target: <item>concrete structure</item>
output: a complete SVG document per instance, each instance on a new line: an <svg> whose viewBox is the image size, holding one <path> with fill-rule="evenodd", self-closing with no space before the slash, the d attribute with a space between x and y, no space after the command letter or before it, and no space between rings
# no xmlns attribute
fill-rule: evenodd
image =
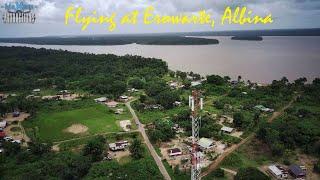
<svg viewBox="0 0 320 180"><path fill-rule="evenodd" d="M230 134L233 132L234 128L230 128L230 127L223 126L221 129L222 132Z"/></svg>

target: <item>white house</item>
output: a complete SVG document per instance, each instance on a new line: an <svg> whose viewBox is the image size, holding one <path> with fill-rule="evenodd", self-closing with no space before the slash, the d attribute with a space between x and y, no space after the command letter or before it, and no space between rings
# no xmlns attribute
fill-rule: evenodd
<svg viewBox="0 0 320 180"><path fill-rule="evenodd" d="M41 91L40 89L34 89L33 92L37 93Z"/></svg>
<svg viewBox="0 0 320 180"><path fill-rule="evenodd" d="M202 84L202 82L200 81L192 81L191 84L192 87L194 87Z"/></svg>
<svg viewBox="0 0 320 180"><path fill-rule="evenodd" d="M206 150L211 149L214 145L214 141L211 139L205 138L201 138L198 143L198 145L199 145L201 149Z"/></svg>
<svg viewBox="0 0 320 180"><path fill-rule="evenodd" d="M178 101L176 101L172 104L175 106L181 106L182 102Z"/></svg>
<svg viewBox="0 0 320 180"><path fill-rule="evenodd" d="M119 97L120 101L124 102L128 101L129 97L125 95L123 95Z"/></svg>
<svg viewBox="0 0 320 180"><path fill-rule="evenodd" d="M223 126L221 129L221 131L226 133L231 134L233 132L234 128Z"/></svg>
<svg viewBox="0 0 320 180"><path fill-rule="evenodd" d="M278 179L284 178L283 177L283 173L276 165L272 165L268 167L268 170L272 175Z"/></svg>
<svg viewBox="0 0 320 180"><path fill-rule="evenodd" d="M93 100L98 103L103 103L107 101L107 98L105 97L101 97Z"/></svg>
<svg viewBox="0 0 320 180"><path fill-rule="evenodd" d="M0 124L0 128L5 128L7 126L7 122L5 121L1 121Z"/></svg>
<svg viewBox="0 0 320 180"><path fill-rule="evenodd" d="M113 151L123 150L129 145L128 141L118 141L120 142L110 143L109 145L109 149Z"/></svg>
<svg viewBox="0 0 320 180"><path fill-rule="evenodd" d="M174 149L169 149L168 152L169 156L177 156L182 155L182 151L178 148L172 148Z"/></svg>

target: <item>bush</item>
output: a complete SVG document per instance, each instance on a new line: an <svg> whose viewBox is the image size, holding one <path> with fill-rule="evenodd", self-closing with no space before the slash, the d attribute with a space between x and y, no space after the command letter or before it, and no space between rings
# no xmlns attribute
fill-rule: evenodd
<svg viewBox="0 0 320 180"><path fill-rule="evenodd" d="M225 173L223 169L219 168L220 169L217 169L211 173L211 177L217 177L221 178L225 176Z"/></svg>
<svg viewBox="0 0 320 180"><path fill-rule="evenodd" d="M272 179L260 171L256 168L252 167L247 167L249 168L240 168L237 174L234 178L234 180L269 180Z"/></svg>
<svg viewBox="0 0 320 180"><path fill-rule="evenodd" d="M314 164L314 171L318 173L320 173L320 159L318 162Z"/></svg>

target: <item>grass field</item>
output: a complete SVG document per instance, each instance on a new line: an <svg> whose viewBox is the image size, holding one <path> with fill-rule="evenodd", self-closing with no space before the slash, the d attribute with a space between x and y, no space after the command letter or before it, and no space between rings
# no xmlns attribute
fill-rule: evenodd
<svg viewBox="0 0 320 180"><path fill-rule="evenodd" d="M162 119L168 117L170 117L174 115L179 113L181 111L188 108L189 107L183 106L181 107L177 107L172 109L166 110L147 110L143 112L140 112L136 111L139 118L141 122L141 123L146 124L151 123L158 119Z"/></svg>
<svg viewBox="0 0 320 180"><path fill-rule="evenodd" d="M128 110L126 108L124 114L120 115L116 115L106 107L98 104L91 107L84 108L66 111L47 113L49 112L39 112L35 118L25 122L23 124L26 128L28 135L32 137L37 138L41 141L52 142L56 141L65 140L82 136L91 135L101 133L116 132L123 131L119 125L119 120L127 119L131 119L131 115L128 114ZM73 134L65 130L75 124L80 124L85 126L89 129L87 131L79 134Z"/></svg>

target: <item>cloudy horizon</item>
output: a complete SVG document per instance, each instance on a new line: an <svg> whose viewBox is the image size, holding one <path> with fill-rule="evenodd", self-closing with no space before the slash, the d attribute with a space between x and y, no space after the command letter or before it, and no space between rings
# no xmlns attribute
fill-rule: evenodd
<svg viewBox="0 0 320 180"><path fill-rule="evenodd" d="M37 19L35 24L6 24L0 23L0 37L24 37L74 35L120 34L158 33L173 32L190 32L213 31L251 30L272 29L295 29L320 28L320 1L316 0L281 0L283 1L271 0L267 1L259 0L218 1L196 0L102 0L89 1L87 0L72 0L68 1L62 0L29 0L34 4L38 5L37 14ZM109 15L114 12L118 13L118 17L133 10L139 10L141 13L147 7L151 5L155 7L155 13L163 15L193 14L201 10L205 10L211 14L217 22L226 7L246 6L256 14L264 16L271 12L275 23L266 25L246 25L242 26L238 25L217 25L213 30L210 26L200 25L143 25L140 21L139 26L125 25L118 25L115 31L109 32L106 25L90 25L86 31L81 31L81 25L74 24L66 26L64 23L64 15L67 7L71 5L80 6L84 8L85 12L97 11L98 15ZM0 3L2 5L13 0L5 0Z"/></svg>

